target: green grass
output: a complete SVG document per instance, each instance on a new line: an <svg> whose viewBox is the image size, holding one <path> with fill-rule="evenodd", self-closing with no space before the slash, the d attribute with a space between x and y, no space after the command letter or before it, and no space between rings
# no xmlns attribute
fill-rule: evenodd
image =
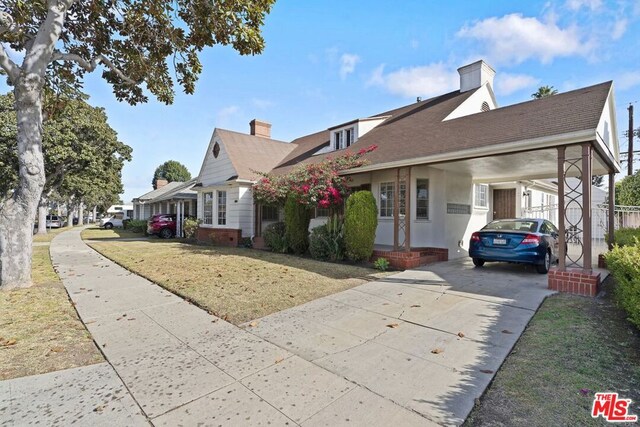
<svg viewBox="0 0 640 427"><path fill-rule="evenodd" d="M143 233L136 233L129 230L121 229L123 228L104 229L97 226L87 228L82 231L81 235L83 239L88 240L109 240L127 238L143 238L145 237Z"/></svg>
<svg viewBox="0 0 640 427"><path fill-rule="evenodd" d="M32 268L32 277L34 284L29 288L0 292L0 380L38 374L96 363L103 361L103 357L94 344L90 335L78 318L65 290L51 264L48 246L38 246L33 249Z"/></svg>
<svg viewBox="0 0 640 427"><path fill-rule="evenodd" d="M235 324L239 324L257 318L388 275L366 267L322 262L306 258L242 248L200 246L168 240L152 239L146 241L129 241L89 242L90 246L102 254L128 269L193 302L212 313Z"/></svg>
<svg viewBox="0 0 640 427"><path fill-rule="evenodd" d="M464 425L538 425L542 426L559 425L571 425L582 426L607 424L601 419L591 419L590 412L595 392L618 391L623 397L633 399L632 413L640 414L640 335L625 318L624 314L609 297L597 299L561 294L548 297L536 314L483 397Z"/></svg>

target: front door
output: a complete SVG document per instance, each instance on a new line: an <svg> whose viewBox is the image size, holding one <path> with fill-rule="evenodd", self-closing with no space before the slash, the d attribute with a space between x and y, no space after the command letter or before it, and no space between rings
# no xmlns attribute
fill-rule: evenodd
<svg viewBox="0 0 640 427"><path fill-rule="evenodd" d="M493 189L493 219L495 220L500 219L515 218L516 198L516 189Z"/></svg>

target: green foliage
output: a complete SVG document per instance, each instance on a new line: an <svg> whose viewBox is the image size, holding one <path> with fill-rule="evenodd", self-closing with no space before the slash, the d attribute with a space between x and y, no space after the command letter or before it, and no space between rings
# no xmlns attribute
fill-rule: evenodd
<svg viewBox="0 0 640 427"><path fill-rule="evenodd" d="M615 244L619 246L634 246L638 244L638 240L640 240L640 228L622 228L618 230L615 230L614 235Z"/></svg>
<svg viewBox="0 0 640 427"><path fill-rule="evenodd" d="M157 167L154 173L152 181L153 188L156 189L156 183L158 179L164 179L170 182L183 182L191 180L191 175L187 168L182 164L174 160L169 160Z"/></svg>
<svg viewBox="0 0 640 427"><path fill-rule="evenodd" d="M389 268L390 264L388 260L384 257L380 257L374 261L374 267L379 270L381 271L385 271Z"/></svg>
<svg viewBox="0 0 640 427"><path fill-rule="evenodd" d="M195 239L198 228L201 221L195 218L191 217L186 217L183 222L183 229L185 237L189 239Z"/></svg>
<svg viewBox="0 0 640 427"><path fill-rule="evenodd" d="M147 222L144 220L129 219L131 220L127 220L123 221L123 228L127 230L129 230L136 233L143 233L146 231L147 227Z"/></svg>
<svg viewBox="0 0 640 427"><path fill-rule="evenodd" d="M540 99L557 94L559 92L552 86L541 86L536 92L531 95L531 98L536 99Z"/></svg>
<svg viewBox="0 0 640 427"><path fill-rule="evenodd" d="M44 195L55 193L62 200L74 198L78 200L84 200L87 205L111 204L123 190L121 179L121 172L125 162L131 160L131 147L119 141L116 132L109 126L104 109L91 106L83 100L59 99L57 110L48 114L48 120L44 122L43 149L46 179ZM16 114L13 108L13 94L0 95L0 195L6 195L18 186L17 174L18 166Z"/></svg>
<svg viewBox="0 0 640 427"><path fill-rule="evenodd" d="M337 215L333 215L326 224L314 228L309 238L309 250L311 255L314 259L334 261L339 261L344 259L345 246L344 245L344 228L342 219Z"/></svg>
<svg viewBox="0 0 640 427"><path fill-rule="evenodd" d="M285 238L292 252L296 254L302 254L307 251L309 244L309 234L308 230L310 221L310 212L307 206L299 203L293 195L289 195L286 201L284 210L285 214Z"/></svg>
<svg viewBox="0 0 640 427"><path fill-rule="evenodd" d="M345 236L346 254L348 258L354 261L365 260L372 256L377 226L377 208L374 196L370 191L360 191L353 194L347 199L345 215Z"/></svg>
<svg viewBox="0 0 640 427"><path fill-rule="evenodd" d="M615 205L632 206L640 206L640 170L631 176L627 176L623 179L615 184Z"/></svg>
<svg viewBox="0 0 640 427"><path fill-rule="evenodd" d="M46 84L56 92L70 88L76 89L82 86L84 74L91 70L90 65L93 60L103 67L102 78L112 85L116 98L134 104L147 101L147 94L151 93L161 102L171 104L174 98L173 86L176 82L189 94L194 92L196 82L203 68L198 56L204 48L216 45L229 45L242 55L261 54L265 44L260 30L275 0L235 0L220 2L189 0L174 1L170 0L136 1L123 0L101 1L48 2L40 0L2 2L0 9L3 13L2 28L11 27L17 31L0 31L0 41L17 51L26 50L26 58L31 56L35 35L42 33L42 38L56 40L53 31L60 31L60 39L54 46L58 52L50 59L44 57L47 66ZM46 20L48 4L56 4L56 15L66 16L68 21L55 23ZM40 45L36 45L43 53L48 53ZM66 53L73 53L76 57L67 57ZM72 4L67 11L64 4Z"/></svg>
<svg viewBox="0 0 640 427"><path fill-rule="evenodd" d="M282 221L268 225L263 233L263 237L265 241L266 246L270 248L273 252L284 253L288 252L288 244L285 237L285 225Z"/></svg>
<svg viewBox="0 0 640 427"><path fill-rule="evenodd" d="M629 320L640 329L640 243L636 237L635 244L623 247L617 246L605 255L607 267L612 274L616 281L616 297L629 316Z"/></svg>

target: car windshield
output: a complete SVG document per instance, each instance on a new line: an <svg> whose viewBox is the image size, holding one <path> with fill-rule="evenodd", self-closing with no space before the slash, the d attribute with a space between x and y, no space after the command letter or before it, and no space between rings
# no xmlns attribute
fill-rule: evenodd
<svg viewBox="0 0 640 427"><path fill-rule="evenodd" d="M483 228L483 230L491 230L514 231L519 231L536 232L538 229L538 224L536 221L526 220L499 220L490 223Z"/></svg>

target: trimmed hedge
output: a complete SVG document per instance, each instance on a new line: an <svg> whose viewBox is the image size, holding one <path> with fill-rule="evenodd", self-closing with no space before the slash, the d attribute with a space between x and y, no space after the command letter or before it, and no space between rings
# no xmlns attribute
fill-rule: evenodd
<svg viewBox="0 0 640 427"><path fill-rule="evenodd" d="M615 243L619 246L633 246L638 245L638 241L640 240L640 228L622 228L615 231L614 234Z"/></svg>
<svg viewBox="0 0 640 427"><path fill-rule="evenodd" d="M123 221L123 228L127 230L131 231L135 233L142 233L146 232L147 226L147 221L143 220L129 219L131 220L127 220Z"/></svg>
<svg viewBox="0 0 640 427"><path fill-rule="evenodd" d="M346 202L345 221L344 225L346 254L349 259L355 261L366 260L370 258L373 252L375 238L377 226L377 208L375 199L373 195L370 191L358 191L349 196Z"/></svg>
<svg viewBox="0 0 640 427"><path fill-rule="evenodd" d="M305 205L299 203L293 195L289 195L285 203L284 211L285 213L285 238L291 251L296 254L303 254L307 251L309 244L309 236L310 212Z"/></svg>
<svg viewBox="0 0 640 427"><path fill-rule="evenodd" d="M638 238L635 238L632 245L622 246L617 246L605 255L607 267L615 279L617 284L615 291L616 297L629 316L628 320L640 329L640 242Z"/></svg>
<svg viewBox="0 0 640 427"><path fill-rule="evenodd" d="M263 237L265 241L266 246L270 248L273 252L286 253L288 249L288 245L285 236L285 224L282 222L277 222L267 226L263 233Z"/></svg>

